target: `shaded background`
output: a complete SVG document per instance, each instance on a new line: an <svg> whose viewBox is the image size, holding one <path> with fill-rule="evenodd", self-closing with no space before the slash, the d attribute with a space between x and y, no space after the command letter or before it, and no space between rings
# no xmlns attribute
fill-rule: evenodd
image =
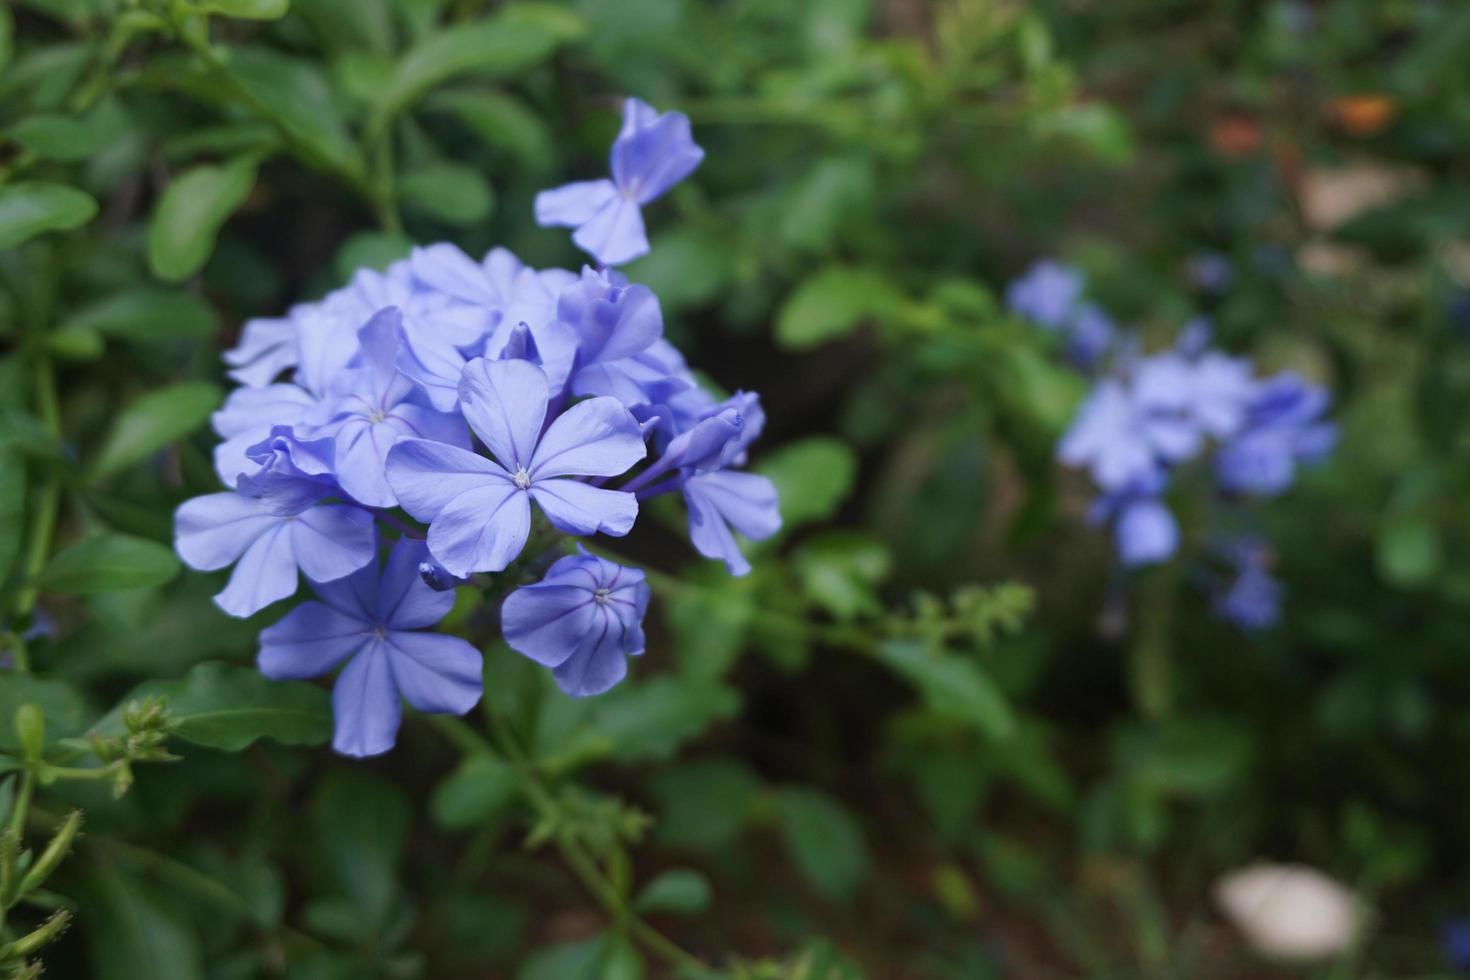
<svg viewBox="0 0 1470 980"><path fill-rule="evenodd" d="M486 686L566 805L567 825L636 890L673 869L647 916L661 931L732 977L1449 976L1439 928L1467 913L1470 564L1466 419L1470 413L1470 6L1449 0L1003 2L999 0L581 0L563 5L391 0L295 0L282 20L210 23L253 95L242 100L184 41L144 31L118 39L123 7L100 0L21 0L0 92L6 126L38 112L73 116L82 128L59 142L9 128L0 167L67 178L102 203L93 224L4 255L6 336L39 303L55 326L67 436L87 459L119 406L162 384L222 378L217 357L248 317L275 314L421 242L450 239L474 254L502 243L533 265L578 265L566 233L533 226L535 191L601 173L624 94L689 113L708 158L693 178L648 211L653 253L627 270L661 296L668 334L716 386L760 390L770 420L753 460L781 486L787 526L740 581L691 554L673 509L642 526L620 549L657 571L649 650L623 689L591 702L570 702L503 646L487 646ZM181 745L179 763L142 767L127 796L58 785L37 807L84 806L89 832L54 888L77 902L79 924L46 955L50 976L120 978L673 977L656 957L644 964L549 847L523 847L531 820L499 762L410 717L394 753L366 764L263 741L234 754ZM1250 636L1210 615L1216 580L1197 537L1168 571L1128 577L1113 567L1108 539L1082 519L1091 490L1052 457L1086 387L1044 332L1004 312L1004 285L1043 255L1081 266L1092 298L1161 347L1196 313L1212 317L1217 344L1270 370L1292 367L1332 388L1339 449L1280 499L1211 517L1262 531L1287 589L1281 625ZM78 734L143 679L179 677L205 659L249 665L260 622L229 621L207 601L217 582L192 574L162 588L42 602L60 633L37 652L53 734ZM1217 876L1256 859L1301 861L1331 873L1375 911L1363 942L1325 965L1288 967L1256 958L1210 902ZM69 485L68 530L100 524L167 542L173 505L213 486L207 428L142 464ZM261 159L253 190L226 214L202 272L164 288L145 262L150 214L180 171L245 155ZM374 133L375 115L407 57L453 26L481 23L511 31L507 47L436 80ZM1168 658L1172 709L1146 717L1133 706L1128 663L1145 636ZM351 175L357 159L392 190L403 227ZM917 667L893 646L907 642L936 652ZM1203 259L1228 269L1228 283L1200 279ZM397 159L391 176L372 162L385 141Z"/></svg>

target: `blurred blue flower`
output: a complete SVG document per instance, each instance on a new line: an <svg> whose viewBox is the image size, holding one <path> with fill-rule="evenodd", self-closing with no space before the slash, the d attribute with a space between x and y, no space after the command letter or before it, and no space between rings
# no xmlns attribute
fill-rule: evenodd
<svg viewBox="0 0 1470 980"><path fill-rule="evenodd" d="M1294 372L1285 371L1255 385L1242 431L1222 448L1216 459L1216 475L1222 487L1231 492L1270 496L1280 493L1290 486L1298 466L1319 461L1329 453L1336 443L1337 427L1322 418L1330 405L1330 398L1325 388L1306 381Z"/></svg>
<svg viewBox="0 0 1470 980"><path fill-rule="evenodd" d="M1188 277L1192 285L1206 293L1220 294L1229 290L1235 279L1235 269L1230 259L1222 254L1214 252L1204 252L1193 257L1188 264Z"/></svg>
<svg viewBox="0 0 1470 980"><path fill-rule="evenodd" d="M443 618L455 603L453 593L432 591L419 577L418 566L428 556L423 542L403 537L395 544L380 574L376 561L347 577L330 583L311 582L320 601L305 601L260 634L259 669L272 680L318 677L347 662L334 687L335 751L357 757L379 755L393 747L401 720L403 698L419 711L463 715L480 700L482 689L481 654L463 638L423 631Z"/></svg>
<svg viewBox="0 0 1470 980"><path fill-rule="evenodd" d="M629 98L624 105L622 128L612 146L610 165L612 179L576 182L538 194L534 205L539 225L574 227L573 241L604 266L620 265L647 253L648 245L640 207L652 202L693 171L703 159L704 151L693 142L688 116L674 112L661 114L639 99Z"/></svg>
<svg viewBox="0 0 1470 980"><path fill-rule="evenodd" d="M1091 371L1096 368L1112 345L1117 335L1117 328L1108 314L1094 303L1082 303L1065 325L1066 338L1065 343L1067 357L1074 366L1084 371Z"/></svg>
<svg viewBox="0 0 1470 980"><path fill-rule="evenodd" d="M1442 923L1439 930L1440 945L1445 959L1455 972L1470 975L1470 919L1462 918L1453 918Z"/></svg>
<svg viewBox="0 0 1470 980"><path fill-rule="evenodd" d="M1096 524L1111 522L1119 560L1125 567L1134 568L1166 561L1177 552L1180 534L1178 524L1162 497L1167 481L1159 470L1119 490L1105 494L1093 503L1089 511L1089 519Z"/></svg>
<svg viewBox="0 0 1470 980"><path fill-rule="evenodd" d="M1050 259L1043 259L1034 263L1024 274L1009 285L1006 295L1006 306L1014 313L1049 329L1061 329L1071 316L1081 297L1085 281L1081 271Z"/></svg>
<svg viewBox="0 0 1470 980"><path fill-rule="evenodd" d="M494 460L447 444L418 439L402 439L387 456L387 478L402 507L418 520L429 523L428 547L437 561L453 575L502 570L521 552L529 533L532 497L557 529L574 534L627 534L637 517L637 500L631 493L594 487L570 476L610 477L623 473L646 454L639 424L616 399L601 397L580 401L543 428L549 410L549 383L543 370L521 360L488 361L482 358L469 362L460 385L460 407L471 428L493 455Z"/></svg>
<svg viewBox="0 0 1470 980"><path fill-rule="evenodd" d="M1214 606L1217 615L1246 631L1258 631L1268 629L1279 621L1284 588L1280 581L1269 574L1270 552L1265 543L1254 539L1244 539L1233 543L1227 549L1227 560L1234 565L1235 573L1232 580L1216 598Z"/></svg>
<svg viewBox="0 0 1470 980"><path fill-rule="evenodd" d="M642 655L645 646L642 625L650 594L643 571L622 566L584 552L554 562L540 583L518 588L507 597L502 607L502 632L509 647L552 669L556 682L565 693L577 697L603 693L627 676L626 657Z"/></svg>
<svg viewBox="0 0 1470 980"><path fill-rule="evenodd" d="M250 387L262 387L277 379L281 374L297 364L296 337L296 324L291 318L257 318L245 322L237 347L225 351L222 356L231 369L227 373L234 381Z"/></svg>

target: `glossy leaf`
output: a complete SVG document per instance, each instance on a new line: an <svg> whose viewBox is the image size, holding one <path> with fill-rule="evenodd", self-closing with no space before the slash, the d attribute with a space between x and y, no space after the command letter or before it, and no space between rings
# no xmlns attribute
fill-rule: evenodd
<svg viewBox="0 0 1470 980"><path fill-rule="evenodd" d="M97 204L89 195L77 189L58 184L36 181L25 181L0 187L0 249L13 248L46 231L70 230L90 221L97 212Z"/></svg>
<svg viewBox="0 0 1470 980"><path fill-rule="evenodd" d="M184 382L149 392L130 403L122 410L90 469L94 478L101 478L138 463L204 424L223 398L217 386L203 382Z"/></svg>
<svg viewBox="0 0 1470 980"><path fill-rule="evenodd" d="M244 202L255 182L256 160L246 156L225 165L205 165L194 168L175 178L165 190L150 222L147 244L149 268L160 278L176 281L187 278L202 268L213 250L217 234L230 215Z"/></svg>
<svg viewBox="0 0 1470 980"><path fill-rule="evenodd" d="M303 682L271 681L253 668L207 661L194 667L185 677L173 681L147 681L129 692L112 712L97 724L97 730L104 735L123 734L121 715L128 703L153 695L165 697L170 716L178 723L172 734L195 745L236 752L264 737L286 745L320 745L332 736L330 693L324 688Z"/></svg>
<svg viewBox="0 0 1470 980"><path fill-rule="evenodd" d="M85 538L65 548L52 557L39 575L37 584L45 591L73 594L86 594L127 590L156 586L166 583L179 573L179 562L170 549L153 541L119 534L104 533Z"/></svg>

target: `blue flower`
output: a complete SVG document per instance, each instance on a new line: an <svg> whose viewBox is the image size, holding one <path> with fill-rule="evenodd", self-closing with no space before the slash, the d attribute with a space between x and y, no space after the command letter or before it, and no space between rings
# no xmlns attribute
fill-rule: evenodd
<svg viewBox="0 0 1470 980"><path fill-rule="evenodd" d="M533 497L555 527L569 534L627 534L637 515L637 499L630 493L594 487L570 476L610 477L620 474L646 455L639 423L613 398L592 398L571 406L542 431L549 407L549 383L544 371L522 360L489 361L482 358L469 362L460 385L461 410L473 431L483 441L495 460L442 443L416 439L402 439L387 456L387 478L402 507L417 519L430 524L428 546L435 558L453 575L502 570L522 551L530 529L530 501Z"/></svg>
<svg viewBox="0 0 1470 980"><path fill-rule="evenodd" d="M1090 519L1097 524L1112 521L1119 560L1126 567L1133 568L1163 562L1172 557L1178 549L1180 532L1175 517L1161 498L1167 482L1160 471L1150 476L1137 480L1121 490L1108 493L1094 502L1089 512Z"/></svg>
<svg viewBox="0 0 1470 980"><path fill-rule="evenodd" d="M231 392L220 409L211 416L212 427L223 441L215 447L213 456L217 473L225 486L235 488L239 476L255 471L260 464L249 457L250 449L268 438L278 425L292 426L302 423L316 410L319 401L302 387L287 383L276 383L258 387L241 387Z"/></svg>
<svg viewBox="0 0 1470 980"><path fill-rule="evenodd" d="M1090 371L1097 366L1114 342L1118 330L1112 319L1096 304L1084 303L1077 307L1064 328L1066 335L1065 346L1068 359L1081 370Z"/></svg>
<svg viewBox="0 0 1470 980"><path fill-rule="evenodd" d="M1258 631L1270 628L1279 621L1284 588L1281 582L1267 572L1271 557L1268 548L1261 542L1248 539L1234 543L1228 550L1227 557L1234 565L1236 573L1230 583L1216 598L1214 606L1217 615L1246 631Z"/></svg>
<svg viewBox="0 0 1470 980"><path fill-rule="evenodd" d="M357 501L373 507L390 507L398 503L384 475L387 454L400 438L413 437L432 440L467 449L469 443L464 423L457 415L442 413L421 402L424 397L414 382L397 369L403 318L395 306L378 311L357 333L360 352L352 367L343 369L332 381L321 414L322 421L308 430L314 437L331 436L335 441L335 473L344 491Z"/></svg>
<svg viewBox="0 0 1470 980"><path fill-rule="evenodd" d="M326 583L313 581L311 586L321 601L305 601L260 634L259 669L272 680L318 677L347 662L333 689L335 724L333 748L346 755L362 757L380 754L393 747L401 720L401 698L423 712L463 714L479 701L482 690L481 654L465 640L443 634L420 632L446 616L455 601L452 592L435 592L421 581L417 566L428 556L423 542L406 538L398 540L380 574L376 561L345 578Z"/></svg>
<svg viewBox="0 0 1470 980"><path fill-rule="evenodd" d="M649 588L641 571L609 562L585 552L557 560L539 583L517 589L508 596L502 607L502 634L511 648L550 668L559 687L570 696L579 697L603 693L627 676L626 657L642 655L645 646L642 624L649 600Z"/></svg>
<svg viewBox="0 0 1470 980"><path fill-rule="evenodd" d="M227 373L233 380L250 387L260 387L270 384L284 372L294 367L298 361L296 346L296 324L291 318L255 318L245 323L237 346L223 353L223 359L232 369Z"/></svg>
<svg viewBox="0 0 1470 980"><path fill-rule="evenodd" d="M1120 490L1132 483L1151 477L1159 468L1158 455L1147 417L1136 403L1129 388L1117 379L1105 378L1098 383L1083 404L1058 446L1058 458L1067 465L1087 468L1096 484L1105 490ZM1165 433L1172 431L1167 427L1151 427Z"/></svg>
<svg viewBox="0 0 1470 980"><path fill-rule="evenodd" d="M444 412L456 408L459 382L465 363L477 356L500 358L516 329L524 324L536 347L554 394L563 390L573 365L577 347L576 335L556 318L558 294L578 279L573 273L558 269L538 271L527 266L504 248L493 249L477 264L453 244L443 243L414 249L410 262L417 281L451 300L451 307L437 314L437 320L477 320L480 330L470 344L452 331L425 329L407 334L408 348L400 363L404 370L424 387L435 407Z"/></svg>
<svg viewBox="0 0 1470 980"><path fill-rule="evenodd" d="M1470 973L1470 919L1462 918L1454 918L1443 922L1439 930L1440 945L1445 959L1453 970L1461 974Z"/></svg>
<svg viewBox="0 0 1470 980"><path fill-rule="evenodd" d="M1294 372L1286 371L1256 385L1242 432L1223 447L1216 460L1216 476L1223 488L1232 492L1269 496L1279 494L1291 485L1298 465L1321 461L1335 445L1337 433L1335 425L1322 419L1331 401L1325 389L1307 382Z"/></svg>
<svg viewBox="0 0 1470 980"><path fill-rule="evenodd" d="M338 490L330 476L330 442L302 443L279 428L274 436L250 451L259 464L256 472L240 479L240 492L217 493L188 500L175 513L175 548L186 565L195 570L211 571L237 564L225 589L215 596L216 603L228 614L243 618L296 591L298 569L316 582L335 581L361 568L373 559L375 535L372 515L356 506L318 503Z"/></svg>
<svg viewBox="0 0 1470 980"><path fill-rule="evenodd" d="M1230 289L1235 279L1234 265L1228 257L1216 252L1204 252L1196 255L1190 260L1188 268L1188 278L1195 287L1207 293L1220 294Z"/></svg>
<svg viewBox="0 0 1470 980"><path fill-rule="evenodd" d="M1006 296L1007 307L1014 313L1049 329L1060 329L1066 325L1081 297L1085 280L1080 271L1050 259L1042 259L1033 264L1024 275L1009 285Z"/></svg>
<svg viewBox="0 0 1470 980"><path fill-rule="evenodd" d="M680 113L661 114L637 98L625 101L622 128L613 145L610 162L612 179L576 182L538 194L534 205L539 225L574 227L573 241L604 265L620 265L647 253L648 246L640 207L652 202L693 171L703 159L704 151L693 142L688 117Z"/></svg>
<svg viewBox="0 0 1470 980"><path fill-rule="evenodd" d="M688 478L683 485L683 494L688 511L691 540L698 552L708 558L724 560L731 575L746 575L751 568L732 535L732 529L752 540L762 540L775 534L781 527L778 495L772 482L766 477L738 471L723 470L712 472L700 472Z"/></svg>

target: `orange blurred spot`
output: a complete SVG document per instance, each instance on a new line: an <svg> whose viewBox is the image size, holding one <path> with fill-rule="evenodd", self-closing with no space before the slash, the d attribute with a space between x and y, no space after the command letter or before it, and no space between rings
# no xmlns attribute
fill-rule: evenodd
<svg viewBox="0 0 1470 980"><path fill-rule="evenodd" d="M1327 110L1330 119L1343 130L1352 136L1367 137L1379 133L1392 122L1396 114L1396 101L1390 96L1379 94L1363 94L1338 98L1329 103Z"/></svg>
<svg viewBox="0 0 1470 980"><path fill-rule="evenodd" d="M1209 142L1216 155L1229 159L1239 159L1252 155L1260 149L1263 139L1262 128L1256 119L1246 116L1228 116L1216 120L1211 124L1209 132Z"/></svg>

